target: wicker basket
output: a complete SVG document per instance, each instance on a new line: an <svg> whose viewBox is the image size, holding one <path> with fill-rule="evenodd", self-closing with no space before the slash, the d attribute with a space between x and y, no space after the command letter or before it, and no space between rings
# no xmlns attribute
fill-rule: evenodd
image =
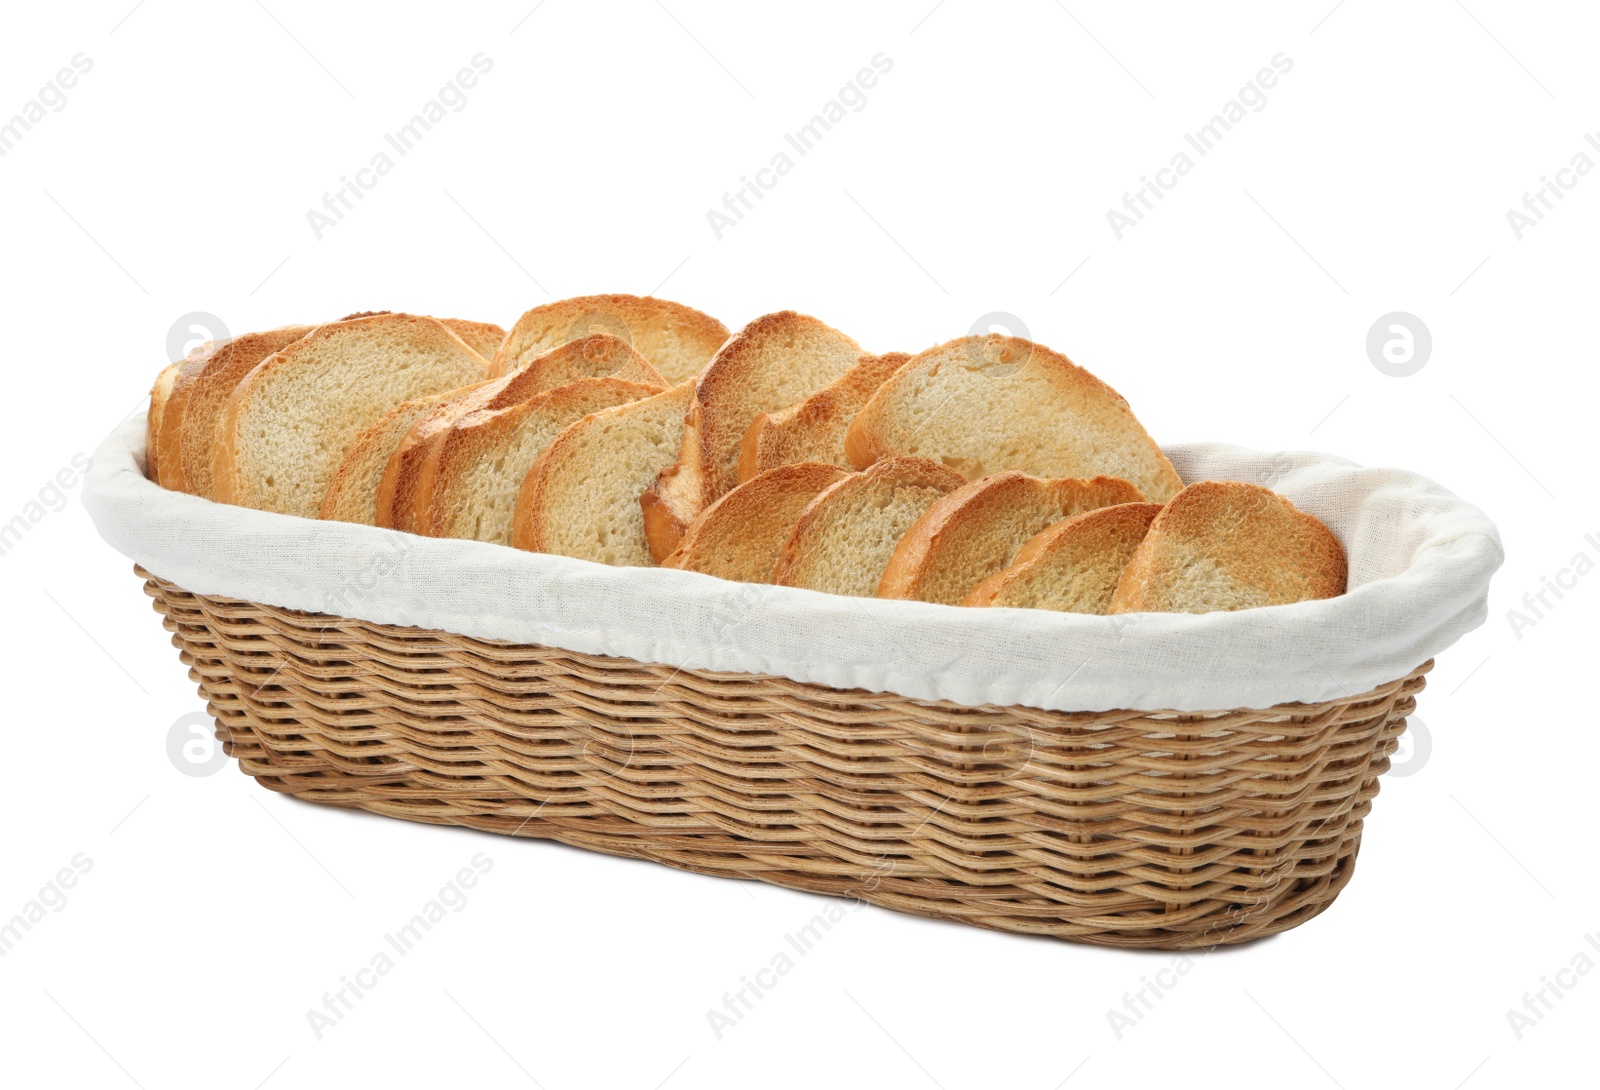
<svg viewBox="0 0 1600 1090"><path fill-rule="evenodd" d="M1351 878L1365 817L1432 662L1372 691L1324 703L1188 714L1133 711L1072 713L918 700L892 694L836 690L777 677L689 670L348 619L194 594L136 568L206 700L228 753L264 786L312 801L414 820L540 838L711 874L860 899L897 910L1003 930L1116 946L1184 949L1242 942L1296 926L1325 909Z"/></svg>

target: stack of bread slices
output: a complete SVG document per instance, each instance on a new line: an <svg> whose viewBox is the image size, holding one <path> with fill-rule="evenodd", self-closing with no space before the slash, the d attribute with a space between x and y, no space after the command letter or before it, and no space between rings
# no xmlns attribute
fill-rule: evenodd
<svg viewBox="0 0 1600 1090"><path fill-rule="evenodd" d="M317 326L291 326L204 345L157 376L148 419L147 474L164 487L254 509L493 543L614 565L658 566L845 595L1092 613L1233 610L1335 596L1346 589L1345 551L1328 527L1267 488L1235 481L1184 482L1117 392L1057 352L1019 337L963 336L916 354L874 354L814 317L787 311L760 316L732 335L721 322L687 306L644 296L604 295L569 299L528 310L508 332L493 324L367 311Z"/></svg>

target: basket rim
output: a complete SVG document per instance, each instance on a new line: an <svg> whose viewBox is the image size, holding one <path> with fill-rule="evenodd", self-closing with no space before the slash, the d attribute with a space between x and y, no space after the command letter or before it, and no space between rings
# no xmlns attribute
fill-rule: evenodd
<svg viewBox="0 0 1600 1090"><path fill-rule="evenodd" d="M1215 443L1168 448L1185 479L1273 477L1276 488L1347 536L1380 531L1411 552L1399 573L1367 579L1339 598L1230 613L1097 616L842 597L803 589L729 582L689 571L620 568L471 541L426 538L368 526L324 522L224 505L163 489L143 476L144 420L135 417L114 431L95 453L83 499L103 539L145 569L187 590L300 611L700 670L777 676L843 690L859 689L972 706L1022 706L1051 711L1170 710L1178 713L1323 701L1368 692L1431 659L1487 617L1487 583L1504 556L1494 526L1481 511L1416 473L1368 468L1329 455L1258 452ZM1353 577L1362 570L1359 551L1351 552Z"/></svg>
<svg viewBox="0 0 1600 1090"><path fill-rule="evenodd" d="M1150 737L1200 737L1230 728L1211 725L1209 721L1232 715L1247 715L1270 721L1302 717L1336 706L1352 706L1387 699L1392 693L1429 674L1436 664L1431 658L1400 675L1364 691L1313 701L1288 701L1266 707L1239 707L1195 709L1125 708L1069 711L1038 709L1023 705L970 705L947 700L909 697L928 710L989 711L1038 715L1040 721L1066 715L1106 720L1107 725L1142 720L1163 724L1169 728L1151 732ZM178 593L220 604L247 607L275 615L281 619L302 618L308 626L326 632L330 643L348 643L352 627L360 629L359 640L368 647L381 646L381 638L396 635L402 640L468 642L479 655L499 649L511 654L545 647L539 645L465 635L444 630L392 624L289 608L222 595L193 592L136 564L133 573L146 583L146 594L156 598L158 585L164 594ZM740 679L754 684L785 683L797 692L814 698L821 690L851 703L907 694L861 689L841 689L773 674L695 669L676 671L670 677L687 674L717 681ZM601 667L615 665L619 657L553 648ZM662 665L623 659L646 669ZM970 734L970 721L963 721L962 734Z"/></svg>

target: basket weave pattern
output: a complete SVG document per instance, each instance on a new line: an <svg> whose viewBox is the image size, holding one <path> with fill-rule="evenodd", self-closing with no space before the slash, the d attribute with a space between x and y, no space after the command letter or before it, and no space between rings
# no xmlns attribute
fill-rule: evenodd
<svg viewBox="0 0 1600 1090"><path fill-rule="evenodd" d="M1330 702L1199 714L1146 712L1060 713L1015 706L977 708L881 693L836 690L777 677L699 671L380 624L192 594L137 568L240 769L274 791L396 817L541 838L706 873L861 899L893 909L1004 930L1117 946L1181 949L1240 942L1294 927L1325 909L1351 878L1364 820L1431 663L1370 692Z"/></svg>

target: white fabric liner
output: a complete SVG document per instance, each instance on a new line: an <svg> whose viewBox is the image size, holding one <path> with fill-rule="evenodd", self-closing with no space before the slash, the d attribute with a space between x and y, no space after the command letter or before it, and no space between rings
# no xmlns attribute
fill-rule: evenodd
<svg viewBox="0 0 1600 1090"><path fill-rule="evenodd" d="M163 489L143 477L144 419L126 421L96 452L83 500L105 541L146 569L192 592L360 619L697 669L781 675L798 681L979 705L1022 705L1060 711L1148 710L1207 711L1354 696L1401 677L1484 622L1489 579L1504 558L1497 531L1483 512L1421 476L1314 453L1263 453L1219 443L1176 446L1166 451L1185 480L1224 479L1267 484L1328 524L1347 547L1351 590L1339 598L1235 612L1101 616L852 598L793 588L734 583L686 571L614 567L476 542L428 538L366 526L311 520L230 506Z"/></svg>

